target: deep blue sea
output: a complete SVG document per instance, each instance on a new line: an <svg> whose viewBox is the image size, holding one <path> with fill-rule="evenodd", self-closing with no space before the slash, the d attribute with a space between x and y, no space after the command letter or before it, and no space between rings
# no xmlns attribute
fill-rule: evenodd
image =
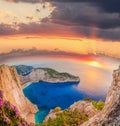
<svg viewBox="0 0 120 126"><path fill-rule="evenodd" d="M89 96L83 92L77 89L78 82L73 82L55 83L50 83L41 81L37 83L33 83L23 89L24 94L30 101L38 106L39 110L39 112L37 112L35 116L36 122L37 124L42 122L47 114L48 114L49 110L54 108L58 106L62 108L62 109L66 109L67 108L72 104L77 101L90 96ZM95 97L91 97L96 100L100 98L94 96Z"/></svg>

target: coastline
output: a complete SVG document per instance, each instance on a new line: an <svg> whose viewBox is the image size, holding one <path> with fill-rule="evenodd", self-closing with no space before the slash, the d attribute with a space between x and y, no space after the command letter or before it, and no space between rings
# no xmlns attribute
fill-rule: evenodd
<svg viewBox="0 0 120 126"><path fill-rule="evenodd" d="M29 82L22 84L22 89L23 89L32 84L32 82Z"/></svg>
<svg viewBox="0 0 120 126"><path fill-rule="evenodd" d="M68 80L62 81L47 81L41 80L39 81L33 82L29 82L22 84L22 88L24 89L25 88L33 83L45 82L51 84L60 84L71 83L74 84L72 83L76 84L80 83L80 80L75 80L77 81L73 80L69 81L71 80L66 81Z"/></svg>

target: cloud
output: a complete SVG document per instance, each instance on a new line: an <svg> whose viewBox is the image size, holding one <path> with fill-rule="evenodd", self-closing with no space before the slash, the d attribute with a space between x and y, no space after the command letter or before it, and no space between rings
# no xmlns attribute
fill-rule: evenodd
<svg viewBox="0 0 120 126"><path fill-rule="evenodd" d="M98 7L102 10L112 13L117 13L115 12L120 13L120 9L119 4L120 6L120 0L5 0L8 2L21 2L34 3L47 2L45 1L52 2L57 2L61 3L59 2L63 3L67 2L66 3L70 2L69 3L71 2L76 3L74 2L78 3L82 3L80 2L87 3L88 3Z"/></svg>
<svg viewBox="0 0 120 126"><path fill-rule="evenodd" d="M16 57L31 56L54 56L55 58L55 56L59 57L57 56L62 57L69 57L67 56L72 57L73 57L77 58L78 56L78 58L87 56L88 55L84 55L76 53L62 51L57 48L58 49L54 48L56 49L50 51L46 50L39 50L35 48L33 48L28 50L22 49L14 49L7 53L1 53L0 56L0 63L2 63L7 60L11 59L13 56L15 58Z"/></svg>
<svg viewBox="0 0 120 126"><path fill-rule="evenodd" d="M50 2L52 1L55 2L59 2L63 3L67 2L65 3L71 3L69 2L76 3L74 2L79 3L83 3L81 2L86 3L91 4L91 5L99 7L101 10L111 13L120 13L120 9L119 4L120 6L120 0L46 0Z"/></svg>
<svg viewBox="0 0 120 126"><path fill-rule="evenodd" d="M120 40L120 30L119 28L109 29L100 29L92 27L81 26L77 25L70 25L55 23L50 23L49 20L45 19L44 21L45 22L40 24L34 23L25 24L23 23L19 24L19 29L16 29L11 26L12 25L1 24L0 27L0 36L4 36L19 35L31 36L42 37L56 37L71 38L72 40L73 36L75 38L80 38L84 37L91 38L100 38L100 39L116 41Z"/></svg>
<svg viewBox="0 0 120 126"><path fill-rule="evenodd" d="M119 41L120 39L120 20L119 13L110 13L102 11L101 11L95 6L90 6L92 5L87 3L81 2L75 2L71 1L73 2L54 2L55 7L56 5L56 9L57 10L53 11L51 18L51 22L62 25L70 27L71 30L79 36L94 37L102 39Z"/></svg>
<svg viewBox="0 0 120 126"><path fill-rule="evenodd" d="M20 2L31 3L39 3L43 0L6 0L4 1L11 2L16 2L16 3Z"/></svg>
<svg viewBox="0 0 120 126"><path fill-rule="evenodd" d="M11 35L12 35L16 34L17 30L15 29L13 25L1 24L0 25L0 36Z"/></svg>
<svg viewBox="0 0 120 126"><path fill-rule="evenodd" d="M51 2L54 7L56 7L56 8L48 18L46 18L42 19L41 23L39 22L33 22L28 24L20 23L18 25L19 29L17 30L13 28L13 26L2 24L0 25L0 29L2 29L2 33L0 30L0 35L9 35L13 34L17 35L22 34L28 35L45 36L71 37L85 37L90 38L94 37L105 40L120 41L120 9L119 4L120 6L120 0L7 0L5 1L12 2L27 2L32 3L47 2ZM25 17L30 20L34 18L30 16ZM36 12L42 11L40 9L36 9ZM6 28L4 30L3 26L4 27Z"/></svg>
<svg viewBox="0 0 120 126"><path fill-rule="evenodd" d="M72 52L68 52L60 50L59 48L55 48L55 49L50 51L46 50L39 50L34 47L32 48L27 50L23 49L14 49L7 53L1 53L0 56L0 64L2 64L6 62L7 61L8 61L13 58L33 56L42 56L43 58L43 56L47 57L45 56L54 57L58 57L69 58L73 58L83 60L94 60L99 57L103 57L114 58L114 60L118 60L119 62L120 58L119 57L117 58L107 55L99 53L95 55L91 53L87 54L81 54Z"/></svg>
<svg viewBox="0 0 120 126"><path fill-rule="evenodd" d="M54 11L53 11L51 19L52 19L52 22L61 24L66 25L78 25L95 27L105 29L109 28L113 28L120 27L120 21L119 14L111 14L104 12L104 13L99 11L96 7L92 7L87 4L75 3L65 3L67 4L61 3L56 3L57 9Z"/></svg>

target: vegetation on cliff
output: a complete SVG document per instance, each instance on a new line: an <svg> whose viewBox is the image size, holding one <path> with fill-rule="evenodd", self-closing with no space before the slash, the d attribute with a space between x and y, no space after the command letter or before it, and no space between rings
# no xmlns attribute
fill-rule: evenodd
<svg viewBox="0 0 120 126"><path fill-rule="evenodd" d="M105 104L102 100L96 101L90 98L86 98L82 101L81 102L76 102L74 105L74 110L73 107L71 107L65 110L61 110L61 108L60 107L56 107L56 108L50 111L50 112L44 121L42 125L41 123L40 126L54 126L52 125L57 126L76 126L80 125L86 121L91 117L94 116L94 112L92 116L92 114L91 112L91 115L89 114L88 113L90 112L89 109L90 107L92 112L95 111L94 110L90 105L92 105L87 103L92 103L93 107L97 109L98 110L102 110ZM80 106L77 108L75 108L79 105L77 104L80 103L78 104L82 106L80 108ZM84 101L87 101L85 102L84 103L83 105L83 102Z"/></svg>
<svg viewBox="0 0 120 126"><path fill-rule="evenodd" d="M74 111L72 111L69 109L67 109L61 112L59 108L55 109L56 112L57 110L56 116L57 117L52 119L50 118L42 124L38 125L41 126L78 126L78 123L81 124L89 119L88 118L84 113L80 113L76 108Z"/></svg>
<svg viewBox="0 0 120 126"><path fill-rule="evenodd" d="M65 72L63 73L64 72L61 73L53 69L49 68L35 68L37 69L41 69L47 72L50 76L50 77L55 78L66 78L64 79L69 78L74 79L78 79L78 77L77 77Z"/></svg>
<svg viewBox="0 0 120 126"><path fill-rule="evenodd" d="M102 110L105 104L106 103L101 100L97 101L96 101L90 98L86 98L83 100L91 102L94 107L99 110Z"/></svg>
<svg viewBox="0 0 120 126"><path fill-rule="evenodd" d="M40 69L45 71L51 76L49 77L56 78L60 77L63 78L68 78L75 79L79 78L77 77L65 72L63 73L64 72L61 73L53 69L49 68L34 68L31 66L22 65L19 65L15 66L15 67L18 73L19 74L25 76L23 75L27 75L34 69L35 70Z"/></svg>
<svg viewBox="0 0 120 126"><path fill-rule="evenodd" d="M19 111L16 106L12 105L9 101L5 100L4 101L3 94L3 93L0 89L0 126L34 126L34 124L29 124L22 118L21 117Z"/></svg>

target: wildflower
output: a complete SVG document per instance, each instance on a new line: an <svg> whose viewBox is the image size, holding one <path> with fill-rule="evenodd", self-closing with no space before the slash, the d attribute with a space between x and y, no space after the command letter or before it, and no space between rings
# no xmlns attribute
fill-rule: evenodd
<svg viewBox="0 0 120 126"><path fill-rule="evenodd" d="M4 107L8 108L9 110L10 106L10 102L6 100L4 100Z"/></svg>
<svg viewBox="0 0 120 126"><path fill-rule="evenodd" d="M10 109L14 111L16 116L19 116L19 111L16 106L12 105L10 105Z"/></svg>
<svg viewBox="0 0 120 126"><path fill-rule="evenodd" d="M0 108L1 108L3 104L3 101L0 97Z"/></svg>
<svg viewBox="0 0 120 126"><path fill-rule="evenodd" d="M19 111L15 106L15 112L16 116L19 116Z"/></svg>
<svg viewBox="0 0 120 126"><path fill-rule="evenodd" d="M10 121L8 117L6 116L4 116L4 122L8 124L10 123Z"/></svg>

